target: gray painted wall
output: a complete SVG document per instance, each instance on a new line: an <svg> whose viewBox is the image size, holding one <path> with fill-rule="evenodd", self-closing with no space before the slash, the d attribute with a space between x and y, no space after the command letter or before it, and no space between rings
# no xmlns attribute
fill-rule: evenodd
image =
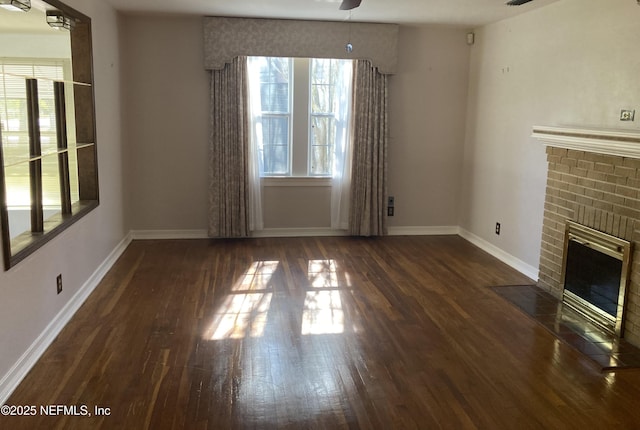
<svg viewBox="0 0 640 430"><path fill-rule="evenodd" d="M110 6L99 0L66 0L69 5L92 17L94 44L94 56L100 195L101 199L100 206L15 267L8 271L0 271L0 382L70 301L126 235L123 198L125 194L122 163L123 154L120 115L121 93L120 80L119 33L117 16ZM56 295L56 276L61 273L63 277L64 290L61 295Z"/></svg>
<svg viewBox="0 0 640 430"><path fill-rule="evenodd" d="M128 154L129 189L128 214L133 229L205 230L207 226L207 204L208 76L202 65L202 19L198 17L167 17L125 16L123 52L125 64L126 97L124 106ZM456 225L457 219L464 132L469 50L463 30L444 27L404 27L400 28L398 73L390 78L390 116L391 144L389 150L389 192L396 196L396 216L389 221L390 226L427 226ZM264 194L265 228L329 227L329 191L315 186L306 194L300 187L269 187Z"/></svg>
<svg viewBox="0 0 640 430"><path fill-rule="evenodd" d="M619 121L620 108L640 109L640 82L637 78L640 65L637 43L640 38L640 7L632 0L564 0L502 22L486 26L476 31L476 42L471 51L470 85L460 218L462 227L531 266L538 267L547 165L543 145L530 137L533 125L581 125L611 128L638 128L638 122L626 123ZM501 222L502 231L500 237L494 234L495 222Z"/></svg>

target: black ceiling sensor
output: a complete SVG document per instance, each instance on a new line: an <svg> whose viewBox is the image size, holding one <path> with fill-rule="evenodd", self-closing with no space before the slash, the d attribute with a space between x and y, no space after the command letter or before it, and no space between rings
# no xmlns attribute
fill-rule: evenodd
<svg viewBox="0 0 640 430"><path fill-rule="evenodd" d="M343 1L339 8L341 10L350 10L359 7L361 3L361 0L343 0Z"/></svg>
<svg viewBox="0 0 640 430"><path fill-rule="evenodd" d="M517 6L522 5L531 1L533 0L511 0L506 3L506 4L512 6Z"/></svg>

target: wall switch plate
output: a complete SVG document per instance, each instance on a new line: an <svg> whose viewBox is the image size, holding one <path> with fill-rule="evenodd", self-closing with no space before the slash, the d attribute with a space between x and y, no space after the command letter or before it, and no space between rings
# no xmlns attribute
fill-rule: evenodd
<svg viewBox="0 0 640 430"><path fill-rule="evenodd" d="M393 196L389 196L388 199L388 207L393 207L395 204L395 197Z"/></svg>
<svg viewBox="0 0 640 430"><path fill-rule="evenodd" d="M394 216L394 208L393 206L389 206L387 209L387 216L391 217Z"/></svg>
<svg viewBox="0 0 640 430"><path fill-rule="evenodd" d="M620 121L634 121L635 114L635 110L628 110L622 109L620 115Z"/></svg>

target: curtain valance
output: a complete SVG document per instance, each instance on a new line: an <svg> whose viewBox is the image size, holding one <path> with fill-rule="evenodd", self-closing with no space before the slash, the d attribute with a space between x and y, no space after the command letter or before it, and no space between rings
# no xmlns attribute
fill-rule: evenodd
<svg viewBox="0 0 640 430"><path fill-rule="evenodd" d="M220 70L236 56L270 56L349 59L367 59L383 74L394 74L397 61L397 43L399 26L394 24L290 20L214 17L204 17L204 65L206 70ZM345 47L348 41L353 44L353 52L348 53Z"/></svg>

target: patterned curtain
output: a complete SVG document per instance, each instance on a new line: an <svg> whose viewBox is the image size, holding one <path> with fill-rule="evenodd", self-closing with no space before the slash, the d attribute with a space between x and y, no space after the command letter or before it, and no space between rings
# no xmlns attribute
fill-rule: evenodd
<svg viewBox="0 0 640 430"><path fill-rule="evenodd" d="M209 160L210 172L209 203L209 222L208 233L210 237L225 238L250 236L249 215L249 140L250 130L248 112L247 57L237 57L223 69L211 71L211 126Z"/></svg>
<svg viewBox="0 0 640 430"><path fill-rule="evenodd" d="M388 130L387 107L387 76L382 74L366 60L357 60L354 73L353 126L352 132L353 154L351 201L349 220L349 231L351 235L362 236L378 236L387 234L385 205L387 192L386 186Z"/></svg>

